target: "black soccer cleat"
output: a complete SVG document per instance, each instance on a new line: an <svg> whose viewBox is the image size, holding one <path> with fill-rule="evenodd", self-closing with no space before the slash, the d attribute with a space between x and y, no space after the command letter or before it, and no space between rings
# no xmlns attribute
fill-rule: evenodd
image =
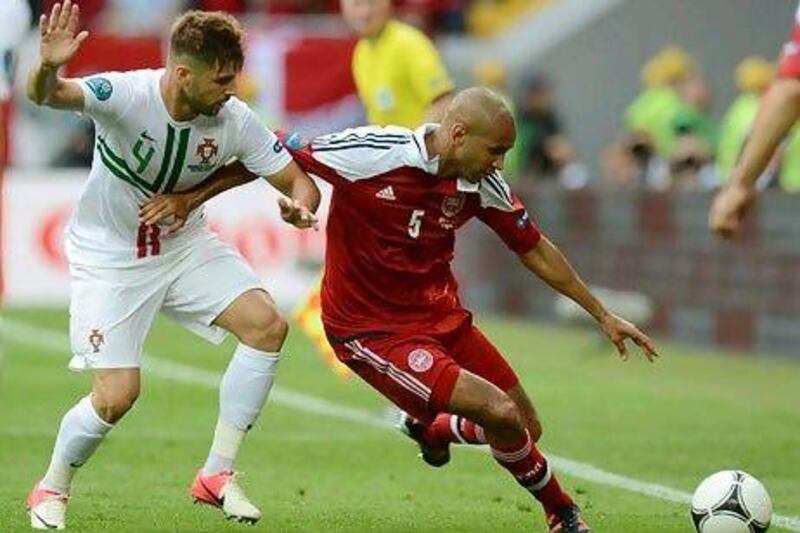
<svg viewBox="0 0 800 533"><path fill-rule="evenodd" d="M401 412L400 418L395 427L401 432L413 440L418 444L420 451L420 457L429 465L437 468L446 465L450 460L449 446L443 447L433 447L426 444L423 438L423 434L425 427L422 423L412 417L405 412Z"/></svg>
<svg viewBox="0 0 800 533"><path fill-rule="evenodd" d="M571 506L564 509L557 513L547 515L547 521L550 533L591 533L591 530L580 514L580 509L576 506Z"/></svg>

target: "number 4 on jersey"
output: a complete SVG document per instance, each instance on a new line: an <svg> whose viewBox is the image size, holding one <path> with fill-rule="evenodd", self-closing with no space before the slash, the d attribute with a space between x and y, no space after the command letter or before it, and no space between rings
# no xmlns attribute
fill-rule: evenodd
<svg viewBox="0 0 800 533"><path fill-rule="evenodd" d="M413 210L408 224L408 233L412 238L417 239L419 236L422 222L422 218L426 212L423 210Z"/></svg>

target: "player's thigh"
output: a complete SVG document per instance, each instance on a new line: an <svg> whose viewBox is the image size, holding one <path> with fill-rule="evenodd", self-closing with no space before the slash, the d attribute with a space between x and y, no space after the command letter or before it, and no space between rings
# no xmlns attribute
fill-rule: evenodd
<svg viewBox="0 0 800 533"><path fill-rule="evenodd" d="M217 344L223 341L228 330L219 323L218 318L237 300L247 294L242 306L237 311L274 309L274 305L266 292L259 278L240 255L227 245L215 239L203 238L193 249L191 255L186 261L179 274L169 287L163 307L164 313L187 329L212 342ZM229 328L237 320L229 318L222 323ZM244 320L242 313L237 313L238 321Z"/></svg>
<svg viewBox="0 0 800 533"><path fill-rule="evenodd" d="M74 370L126 368L138 368L141 364L141 357L144 341L164 298L168 284L163 274L154 268L117 269L88 267L72 265L71 269L70 334L72 358L69 366Z"/></svg>
<svg viewBox="0 0 800 533"><path fill-rule="evenodd" d="M519 378L509 364L499 351L476 326L470 326L459 337L453 347L453 356L460 366L492 383L504 391L509 391L519 384Z"/></svg>
<svg viewBox="0 0 800 533"><path fill-rule="evenodd" d="M433 339L424 337L375 336L338 342L334 340L332 344L338 358L374 388L400 408L419 420L430 423L437 413L445 411L460 369L443 346Z"/></svg>

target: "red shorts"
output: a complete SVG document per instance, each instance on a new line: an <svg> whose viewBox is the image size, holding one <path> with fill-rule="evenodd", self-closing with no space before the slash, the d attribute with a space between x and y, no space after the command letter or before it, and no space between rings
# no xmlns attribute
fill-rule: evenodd
<svg viewBox="0 0 800 533"><path fill-rule="evenodd" d="M468 320L462 325L450 333L430 335L407 333L387 333L359 335L341 338L329 338L338 358L374 388L400 408L414 417L429 424L438 413L447 411L447 407L460 370L465 369L486 379L506 392L519 383L518 377L500 353L482 333Z"/></svg>

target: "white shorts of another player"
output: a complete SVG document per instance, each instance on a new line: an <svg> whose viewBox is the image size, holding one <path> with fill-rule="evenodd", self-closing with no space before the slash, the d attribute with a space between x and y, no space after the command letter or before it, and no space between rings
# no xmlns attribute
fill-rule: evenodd
<svg viewBox="0 0 800 533"><path fill-rule="evenodd" d="M78 371L93 368L128 368L141 366L143 343L159 310L187 329L213 343L222 343L227 332L211 323L239 296L250 289L264 288L261 281L237 251L208 232L193 240L191 245L160 260L151 260L139 267L119 268L101 268L71 264L70 343L73 355L69 368Z"/></svg>

